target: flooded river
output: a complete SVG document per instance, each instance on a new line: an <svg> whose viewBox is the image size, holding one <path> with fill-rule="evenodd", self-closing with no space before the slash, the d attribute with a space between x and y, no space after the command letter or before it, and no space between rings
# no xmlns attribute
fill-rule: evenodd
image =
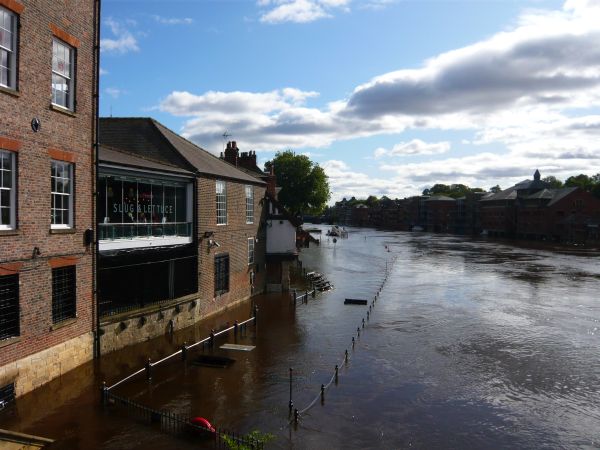
<svg viewBox="0 0 600 450"><path fill-rule="evenodd" d="M214 352L237 360L228 368L196 367L176 359L155 370L151 384L141 377L116 389L118 393L150 406L182 414L205 416L216 425L246 432L256 429L276 435L270 447L307 449L338 448L600 448L600 258L598 253L577 249L531 248L504 242L475 240L453 236L351 229L348 239L333 241L322 234L322 245L301 251L303 267L323 273L336 288L295 306L288 295L267 295L256 298L259 309L257 329L252 326L236 342L257 346L252 352L236 352L217 349L222 343L234 341L233 335L218 340ZM103 379L111 383L143 366L145 358L159 359L180 346L207 336L210 329L250 317L249 303L212 318L195 328L125 349L82 367L20 399L10 410L0 413L0 427L60 439L59 448L154 449L197 448L197 442L174 437L136 421L118 411L105 411L99 404L98 386ZM294 425L289 422L289 368L293 367L293 402L299 410L310 404L333 374L335 364L340 364L339 381L326 391L324 403L318 402ZM363 329L369 306L343 305L346 297L373 300L388 267L390 274ZM349 363L342 364L345 349L349 351Z"/></svg>

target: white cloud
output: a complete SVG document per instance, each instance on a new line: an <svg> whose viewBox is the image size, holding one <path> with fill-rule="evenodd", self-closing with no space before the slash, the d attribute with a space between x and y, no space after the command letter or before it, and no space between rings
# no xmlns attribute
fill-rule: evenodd
<svg viewBox="0 0 600 450"><path fill-rule="evenodd" d="M109 73L108 71L102 68L99 69L99 73L102 77L104 75L108 75Z"/></svg>
<svg viewBox="0 0 600 450"><path fill-rule="evenodd" d="M101 39L100 44L101 51L111 53L117 53L122 54L130 52L135 52L139 51L139 48L137 40L129 29L126 28L124 24L109 17L104 22L111 32L113 36L112 38L105 38ZM126 22L127 25L131 26L135 26L135 22Z"/></svg>
<svg viewBox="0 0 600 450"><path fill-rule="evenodd" d="M263 8L269 8L260 17L261 22L274 24L287 22L302 23L306 23L325 18L331 17L333 11L338 10L346 10L350 0L260 0L256 3Z"/></svg>
<svg viewBox="0 0 600 450"><path fill-rule="evenodd" d="M392 186L387 180L379 180L377 185L366 175L352 172L353 180L338 179L337 186L342 189L360 185L374 189L403 191L407 186L416 188L437 182L458 182L485 187L498 183L504 186L529 176L536 167L558 177L564 174L600 172L599 117L594 115L600 105L600 9L598 0L569 0L560 11L529 11L521 16L513 27L479 42L432 57L416 69L403 69L381 75L355 88L348 98L335 101L319 108L309 106L318 93L289 88L263 92L208 92L198 95L187 92L173 92L162 101L160 110L188 118L182 130L186 136L208 148L220 149L220 136L226 128L248 146L259 150L288 148L325 147L336 141L383 134L398 134L407 129L470 130L475 134L468 145L492 145L496 148L506 148L502 154L489 153L461 158L449 158L423 163L381 166L394 177ZM449 142L426 143L415 140L401 143L391 149L378 148L374 157L397 154L441 154L449 150ZM272 11L297 3L285 0L261 0L259 5ZM329 3L304 0L305 6L309 3L322 9L346 7L349 3L344 1Z"/></svg>
<svg viewBox="0 0 600 450"><path fill-rule="evenodd" d="M170 18L157 15L153 15L154 20L158 23L165 25L189 25L193 23L194 22L192 18Z"/></svg>
<svg viewBox="0 0 600 450"><path fill-rule="evenodd" d="M112 87L108 87L104 89L104 91L105 93L115 99L119 98L122 95L126 93L126 92L120 89Z"/></svg>
<svg viewBox="0 0 600 450"><path fill-rule="evenodd" d="M418 155L431 155L444 153L450 150L451 144L447 141L428 143L418 139L414 139L408 142L401 142L393 146L393 148L389 150L382 148L377 148L374 152L374 157L379 158L385 155L395 156Z"/></svg>

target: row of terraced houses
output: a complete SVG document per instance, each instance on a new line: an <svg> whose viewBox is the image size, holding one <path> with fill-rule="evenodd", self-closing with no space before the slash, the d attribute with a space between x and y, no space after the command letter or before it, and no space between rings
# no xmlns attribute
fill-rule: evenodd
<svg viewBox="0 0 600 450"><path fill-rule="evenodd" d="M371 207L346 201L337 202L331 211L331 218L343 224L359 226L370 226L395 230L436 232L548 241L568 243L600 245L600 199L578 187L552 188L542 180L537 169L532 179L525 180L507 189L492 193L475 192L456 199L445 196L417 196L399 200L383 199L377 206Z"/></svg>
<svg viewBox="0 0 600 450"><path fill-rule="evenodd" d="M150 118L98 118L99 32L99 0L74 0L68 9L53 0L0 0L0 406L101 354L190 325L205 317L262 292L286 290L289 286L289 267L296 256L296 218L290 217L276 200L275 176L259 170L254 152L240 153L234 141L219 159Z"/></svg>

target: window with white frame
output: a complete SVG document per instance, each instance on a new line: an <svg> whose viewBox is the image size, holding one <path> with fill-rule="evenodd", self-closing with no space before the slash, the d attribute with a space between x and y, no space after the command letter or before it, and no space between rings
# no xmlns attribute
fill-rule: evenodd
<svg viewBox="0 0 600 450"><path fill-rule="evenodd" d="M15 198L16 174L15 153L7 151L0 150L0 229L14 229L16 220L16 205Z"/></svg>
<svg viewBox="0 0 600 450"><path fill-rule="evenodd" d="M73 224L73 164L67 162L51 160L51 228L71 228Z"/></svg>
<svg viewBox="0 0 600 450"><path fill-rule="evenodd" d="M246 224L254 224L254 193L253 186L249 185L245 185L246 207Z"/></svg>
<svg viewBox="0 0 600 450"><path fill-rule="evenodd" d="M74 48L54 38L53 43L52 72L52 104L71 110L74 110L74 58L75 52Z"/></svg>
<svg viewBox="0 0 600 450"><path fill-rule="evenodd" d="M0 86L12 89L16 89L17 35L17 16L7 9L0 7Z"/></svg>
<svg viewBox="0 0 600 450"><path fill-rule="evenodd" d="M254 264L255 260L255 239L253 236L252 238L248 238L248 264Z"/></svg>
<svg viewBox="0 0 600 450"><path fill-rule="evenodd" d="M226 182L221 180L216 180L216 205L217 221L217 225L223 225L227 224L227 201Z"/></svg>

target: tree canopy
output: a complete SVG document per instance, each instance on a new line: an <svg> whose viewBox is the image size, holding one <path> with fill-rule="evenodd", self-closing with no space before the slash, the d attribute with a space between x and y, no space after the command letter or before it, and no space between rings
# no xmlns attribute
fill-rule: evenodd
<svg viewBox="0 0 600 450"><path fill-rule="evenodd" d="M480 188L471 188L463 184L453 184L449 185L441 184L436 184L432 187L423 190L422 194L425 195L439 196L440 195L446 196L454 198L459 198L464 196L469 193L474 192L484 192L484 190Z"/></svg>
<svg viewBox="0 0 600 450"><path fill-rule="evenodd" d="M278 200L292 213L296 215L311 214L316 215L322 213L331 195L327 176L322 168L304 155L298 155L289 149L281 152L277 152L273 160L265 163L265 170L269 170L274 167L277 183L281 190L278 195Z"/></svg>

